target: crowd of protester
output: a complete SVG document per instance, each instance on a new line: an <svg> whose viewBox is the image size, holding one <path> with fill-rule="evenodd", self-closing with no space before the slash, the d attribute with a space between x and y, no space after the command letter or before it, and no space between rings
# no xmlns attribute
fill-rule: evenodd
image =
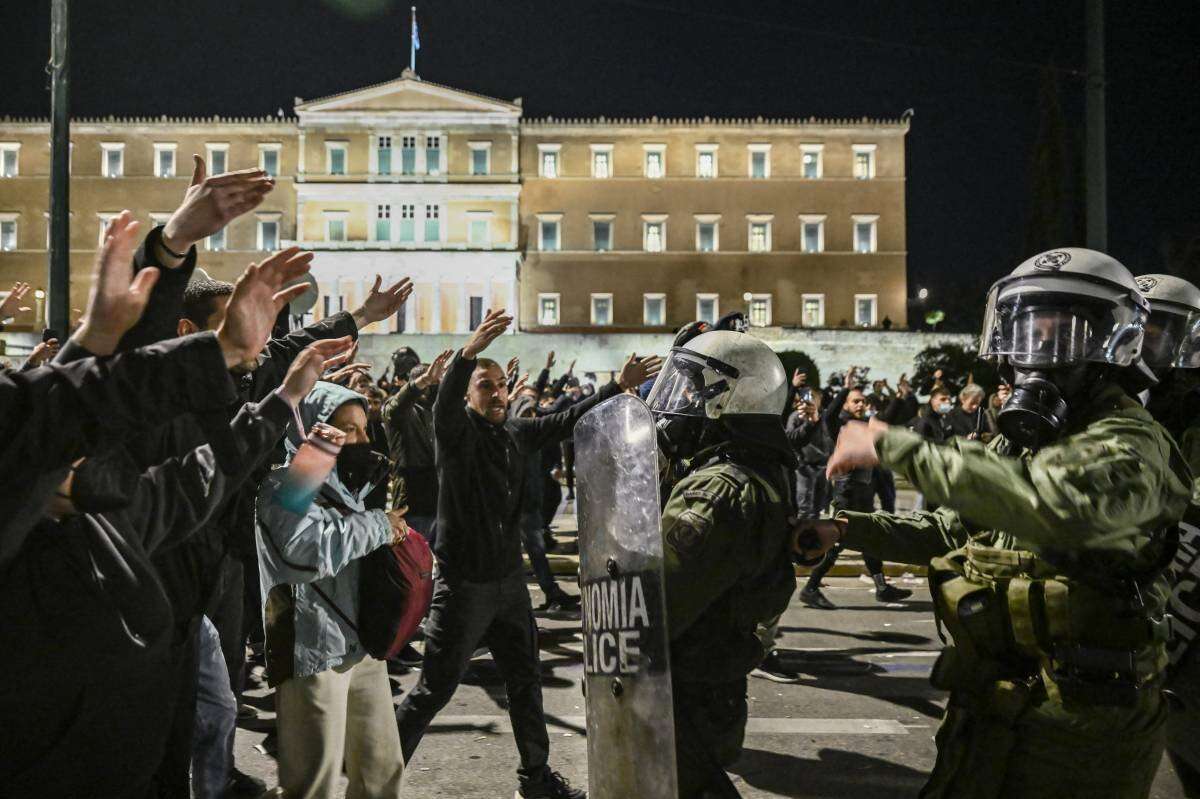
<svg viewBox="0 0 1200 799"><path fill-rule="evenodd" d="M235 284L213 279L197 267L196 243L259 205L275 182L259 169L208 177L198 157L191 186L170 220L144 234L127 211L108 223L84 317L64 342L49 336L22 363L0 371L4 431L0 469L0 719L0 796L253 797L268 788L233 764L234 732L251 666L261 660L275 695L280 784L287 796L331 797L344 769L352 796L399 796L403 771L433 716L449 701L480 646L489 649L504 679L520 760L520 794L525 797L579 797L584 794L550 769L534 617L521 549L544 598L538 612L571 619L581 600L554 575L546 554L559 546L550 526L564 501L574 500L573 425L590 407L622 391L646 395L662 361L633 355L609 376L558 368L555 352L529 370L515 359L502 366L481 354L513 321L501 310L490 312L461 350L419 354L409 346L396 351L382 375L355 357L360 330L397 312L413 290L407 279L385 287L378 278L361 307L292 330L286 304L302 291L312 255L291 247L247 268ZM797 459L794 496L800 516L896 505L895 481L878 466L828 484L825 469L841 424L877 415L938 442L953 436L990 440L1007 386L990 396L968 379L957 392L939 372L920 398L904 375L894 388L855 367L820 388L795 372L785 425ZM368 653L357 626L362 559L418 533L436 553L436 582L419 652L410 644L394 656L394 669L422 665L417 686L394 709L386 664ZM289 477L322 440L337 452L306 504L289 500ZM832 609L819 584L837 556L836 549L815 569L801 597L812 607ZM896 602L911 593L888 584L878 561L866 559L880 602ZM19 283L0 305L0 320L22 315L29 286ZM768 656L761 674L787 680L789 672ZM678 332L677 345L710 328L697 321ZM716 328L745 330L744 317L731 313Z"/></svg>

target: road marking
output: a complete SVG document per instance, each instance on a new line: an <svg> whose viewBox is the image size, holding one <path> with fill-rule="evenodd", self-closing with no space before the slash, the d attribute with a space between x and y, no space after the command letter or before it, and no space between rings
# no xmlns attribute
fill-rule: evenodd
<svg viewBox="0 0 1200 799"><path fill-rule="evenodd" d="M748 722L746 733L751 734L860 735L908 735L908 729L898 721L887 719L779 718L751 717ZM495 734L508 734L513 731L508 715L438 715L430 725L434 729L482 731ZM556 716L548 713L546 720L549 728L576 732L586 728L585 716Z"/></svg>

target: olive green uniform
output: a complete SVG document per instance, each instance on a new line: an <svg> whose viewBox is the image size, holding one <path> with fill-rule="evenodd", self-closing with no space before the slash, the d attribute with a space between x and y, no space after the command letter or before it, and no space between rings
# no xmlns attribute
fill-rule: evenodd
<svg viewBox="0 0 1200 799"><path fill-rule="evenodd" d="M1171 555L1172 530L1189 504L1190 475L1175 444L1145 410L1115 386L1103 386L1085 407L1074 409L1064 437L1036 452L1020 452L1001 437L988 446L963 440L936 446L907 431L891 429L876 444L880 461L917 486L939 511L901 515L847 513L846 545L891 560L930 565L930 585L939 622L953 639L934 669L934 684L952 691L947 713L937 737L938 759L922 797L1116 797L1147 797L1163 751L1166 708L1161 688L1166 661L1164 607L1168 585L1162 571Z"/></svg>
<svg viewBox="0 0 1200 799"><path fill-rule="evenodd" d="M664 566L675 718L680 799L689 799L721 779L716 773L736 760L741 750L747 716L746 677L765 655L755 631L759 624L784 612L796 585L790 556L787 477L781 465L738 462L728 448L716 447L700 454L673 488L663 510Z"/></svg>

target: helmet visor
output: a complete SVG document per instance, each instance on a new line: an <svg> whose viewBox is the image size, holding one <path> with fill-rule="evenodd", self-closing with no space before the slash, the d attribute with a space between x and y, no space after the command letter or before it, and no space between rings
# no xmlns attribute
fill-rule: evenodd
<svg viewBox="0 0 1200 799"><path fill-rule="evenodd" d="M998 288L994 288L989 298L980 350L982 357L1007 358L1014 366L1048 368L1090 361L1128 367L1138 355L1142 344L1146 314L1144 310L1132 305L1076 295L1047 292L1006 291L1003 299L997 299Z"/></svg>
<svg viewBox="0 0 1200 799"><path fill-rule="evenodd" d="M1166 310L1156 307L1149 316L1141 355L1149 366L1160 368L1200 368L1200 313L1194 311Z"/></svg>
<svg viewBox="0 0 1200 799"><path fill-rule="evenodd" d="M655 383L647 400L647 404L653 413L678 415L705 416L708 402L731 390L737 376L737 370L717 360L693 353L683 348L674 348Z"/></svg>

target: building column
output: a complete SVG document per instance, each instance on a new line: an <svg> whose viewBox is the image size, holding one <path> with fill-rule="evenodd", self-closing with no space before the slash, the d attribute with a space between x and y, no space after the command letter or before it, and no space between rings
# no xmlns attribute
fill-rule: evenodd
<svg viewBox="0 0 1200 799"><path fill-rule="evenodd" d="M299 132L298 145L298 152L297 179L303 183L306 167L306 133L302 128ZM280 166L282 172L282 164Z"/></svg>
<svg viewBox="0 0 1200 799"><path fill-rule="evenodd" d="M441 283L440 279L435 279L433 295L432 334L441 334Z"/></svg>
<svg viewBox="0 0 1200 799"><path fill-rule="evenodd" d="M518 151L519 143L517 134L513 133L511 136L511 175L516 176L519 172L519 156Z"/></svg>
<svg viewBox="0 0 1200 799"><path fill-rule="evenodd" d="M513 322L509 332L514 334L519 329L520 323L520 317L518 311L518 298L516 274L516 267L514 263L508 280L509 294L509 303L508 314L512 316Z"/></svg>

